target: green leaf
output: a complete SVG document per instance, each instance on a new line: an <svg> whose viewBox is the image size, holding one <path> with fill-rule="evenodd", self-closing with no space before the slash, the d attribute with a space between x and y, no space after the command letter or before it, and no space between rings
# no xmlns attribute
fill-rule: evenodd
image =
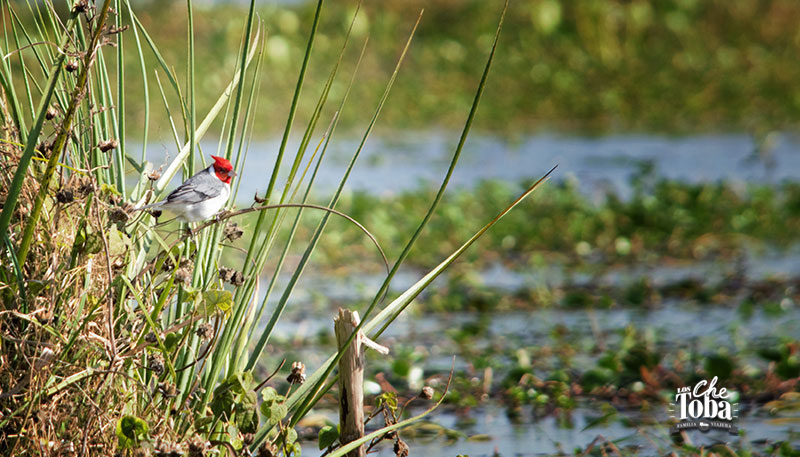
<svg viewBox="0 0 800 457"><path fill-rule="evenodd" d="M254 380L251 372L248 371L235 374L237 385L237 393L247 393L253 389ZM255 393L253 391L253 403L256 403Z"/></svg>
<svg viewBox="0 0 800 457"><path fill-rule="evenodd" d="M320 429L318 436L319 446L320 450L326 449L336 442L339 438L339 431L337 427L329 425Z"/></svg>
<svg viewBox="0 0 800 457"><path fill-rule="evenodd" d="M266 402L270 402L275 401L278 396L279 398L279 396L273 387L267 387L261 391L262 399Z"/></svg>
<svg viewBox="0 0 800 457"><path fill-rule="evenodd" d="M207 427L213 422L214 418L213 416L200 416L195 418L194 426L195 430L201 433L208 432Z"/></svg>
<svg viewBox="0 0 800 457"><path fill-rule="evenodd" d="M392 392L385 392L381 394L376 398L377 405L380 409L384 404L392 410L396 410L398 405L397 401L397 397L396 393Z"/></svg>
<svg viewBox="0 0 800 457"><path fill-rule="evenodd" d="M131 247L130 238L122 234L119 230L113 228L109 230L108 238L109 252L111 256L124 255Z"/></svg>
<svg viewBox="0 0 800 457"><path fill-rule="evenodd" d="M176 348L177 344L180 340L179 334L173 332L166 335L164 342L165 347L168 352L172 352Z"/></svg>
<svg viewBox="0 0 800 457"><path fill-rule="evenodd" d="M146 439L149 427L145 421L137 417L129 415L125 415L117 422L116 433L120 449L130 449L138 446L139 442Z"/></svg>
<svg viewBox="0 0 800 457"><path fill-rule="evenodd" d="M274 425L278 423L288 414L288 409L284 402L279 403L274 401L268 402L264 401L260 407L262 415L263 415L269 424Z"/></svg>
<svg viewBox="0 0 800 457"><path fill-rule="evenodd" d="M210 404L211 409L215 416L234 423L237 427L245 433L254 433L257 429L259 421L257 403L257 395L252 389L254 381L251 372L242 372L233 374L223 381L213 392L213 398Z"/></svg>
<svg viewBox="0 0 800 457"><path fill-rule="evenodd" d="M103 244L102 237L96 232L85 233L84 252L87 254L96 254L100 252L103 248Z"/></svg>
<svg viewBox="0 0 800 457"><path fill-rule="evenodd" d="M233 302L231 292L226 290L210 290L203 293L203 303L207 314L216 314L217 311L220 311L229 316Z"/></svg>
<svg viewBox="0 0 800 457"><path fill-rule="evenodd" d="M298 435L295 429L291 428L287 430L285 441L287 445L291 445L297 441Z"/></svg>
<svg viewBox="0 0 800 457"><path fill-rule="evenodd" d="M100 188L100 193L104 195L108 195L121 196L121 193L113 186L106 183L103 183Z"/></svg>
<svg viewBox="0 0 800 457"><path fill-rule="evenodd" d="M259 420L257 402L257 397L255 393L251 391L242 396L242 401L236 406L235 417L235 422L237 426L242 433L256 433L259 424Z"/></svg>
<svg viewBox="0 0 800 457"><path fill-rule="evenodd" d="M209 406L216 417L229 418L231 417L233 408L235 401L235 394L226 381L220 384L214 391L212 400Z"/></svg>

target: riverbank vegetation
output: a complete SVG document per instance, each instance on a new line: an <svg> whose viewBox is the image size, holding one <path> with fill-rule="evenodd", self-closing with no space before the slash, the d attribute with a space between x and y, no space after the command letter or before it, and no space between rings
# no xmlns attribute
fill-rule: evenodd
<svg viewBox="0 0 800 457"><path fill-rule="evenodd" d="M299 455L308 431L335 457L338 434L330 423L307 426L311 410L331 404L338 350L326 330L308 334L308 316L330 324L334 306L359 307L363 332L392 341L390 357L370 358L367 376L376 406L400 422L418 410L397 406L422 396L424 411L439 403L469 421L468 411L498 402L512 421L555 416L565 428L582 405L596 407L592 426L632 422L624 412L650 413L666 404L676 386L712 375L724 380L755 411L795 419L800 347L791 327L798 297L798 277L754 273L760 254L796 249L800 232L800 186L790 181L774 186L725 182L692 184L660 179L643 164L627 197L610 192L590 198L572 181L487 182L444 194L468 136L473 128L529 133L542 128L585 132L746 130L762 140L774 129L792 129L800 118L798 4L790 0L726 2L721 0L514 2L507 13L497 2L441 1L430 3L420 21L420 2L302 2L295 6L197 6L192 3L76 0L52 7L46 2L3 2L0 168L0 453L7 455ZM386 125L394 129L435 125L462 132L440 185L386 196L347 192L347 180L372 132ZM199 148L203 138L216 138L216 154L230 158L239 173L245 168L251 138L279 135L275 164L261 175L263 193L239 197L237 180L228 208L250 213L226 213L194 229L135 208L164 197L175 179L185 179L204 168L210 151ZM642 316L679 303L688 316L717 316L714 338L683 341ZM332 194L317 193L315 180L330 143L345 129L360 133ZM792 455L793 431L781 439L725 451L726 455ZM345 276L377 279L341 300L323 293L326 282ZM660 440L658 450L685 455L709 455L683 438ZM149 157L157 142L175 143L163 167L153 166ZM576 452L585 455L622 454L600 439ZM293 307L308 272L316 282L301 310ZM510 286L485 280L492 269L523 278ZM431 334L419 334L412 324L442 320ZM405 323L412 340L391 333L392 323ZM386 436L400 457L405 445L395 432ZM494 327L502 319L524 323L515 331ZM671 271L700 264L697 274ZM425 433L426 422L402 436ZM560 318L582 319L571 329ZM747 334L752 323L766 335ZM613 324L597 326L601 314ZM547 321L549 310L565 313Z"/></svg>
<svg viewBox="0 0 800 457"><path fill-rule="evenodd" d="M261 74L268 48L266 31L252 6L238 17L234 70L221 75L227 82L210 108L197 103L205 73L196 63L194 7L190 0L182 12L187 21L186 76L178 76L130 5L120 0L93 3L77 0L60 12L49 3L3 3L3 58L0 74L3 89L0 234L3 244L0 278L2 344L0 354L0 450L7 455L207 455L300 455L295 426L332 387L333 371L343 351L333 350L325 361L306 370L302 363L292 363L289 387L279 393L268 385L286 361L278 363L272 375L261 377L263 352L331 217L343 217L374 242L374 255L383 254L377 239L357 221L334 209L353 166L377 121L417 29L413 23L398 42L396 61L348 168L326 205L306 205L318 168L336 129L339 115L349 108L346 93L330 94L349 46L364 47L365 41L354 44L350 33L356 21L337 38L340 56L331 66L323 85L306 91L316 95L297 152L287 150L307 72L324 2L317 2L273 173L264 177L268 189L251 211L259 216L245 234L232 219L241 213L226 212L201 225L181 226L170 237L159 234L158 212L137 210L142 205L165 197L168 183L179 173L186 179L205 167L206 156L197 145L215 119L221 118L218 154L231 160L239 173L245 167L248 141L255 126ZM350 338L393 322L418 294L486 231L545 181L545 176L509 202L400 297L384 303L385 291L437 208L468 135L489 74L505 12L502 8L493 39L484 50L485 65L476 77L474 100L465 114L462 139L453 152L450 170L402 252L385 263L386 275L373 300L360 309L362 319ZM179 151L166 168L155 170L147 162L149 122L144 124L142 150L127 144L127 108L135 99L133 74L154 90ZM288 285L262 287L262 273L271 259L275 277L281 272L285 255L294 244L303 244L303 260L287 268L293 279ZM277 231L315 209L325 214L312 235L295 243L292 234L276 242ZM220 267L221 254L237 239L247 240L246 256L235 269ZM277 179L283 160L292 163L290 175ZM336 437L327 440L333 457L344 453L344 443L334 451ZM135 169L135 183L126 182L126 167ZM281 297L277 306L266 306L272 293ZM126 69L126 56L132 56L139 66ZM359 59L345 78L352 83ZM317 122L323 118L328 128L318 133ZM143 96L148 120L151 106Z"/></svg>
<svg viewBox="0 0 800 457"><path fill-rule="evenodd" d="M570 1L538 0L512 3L494 70L495 85L488 87L478 127L512 134L546 130L592 132L629 131L670 132L746 131L761 137L773 130L795 129L800 121L800 91L795 83L800 77L800 65L794 57L800 53L796 24L800 21L800 5L792 0L699 1L691 0L642 1L594 0ZM481 71L478 57L491 42L496 3L481 1L394 1L366 2L352 29L355 40L371 39L351 94L357 100L377 100L394 66L398 28L411 27L420 8L427 10L406 65L407 72L398 80L382 118L394 128L460 127L462 113L469 109L474 89L472 75ZM307 33L314 17L314 2L279 4L257 5L256 11L265 24L266 54L259 83L257 136L279 135L294 93L296 64L305 54ZM196 102L200 113L209 110L235 70L241 34L242 3L230 3L197 6L194 12L195 70L206 77L196 79ZM185 57L187 18L181 2L150 1L137 4L138 15L180 80L185 78L187 67L179 60ZM349 26L355 3L330 1L320 21L309 72L309 94L321 88L339 52L337 40ZM138 55L128 52L123 56L129 95L125 108L130 134L138 136L145 112ZM162 110L152 110L150 127L157 138L169 138L172 134ZM358 129L363 121L363 113L342 112L342 126ZM331 93L338 97L346 90L347 80L336 80ZM314 105L310 94L298 113L309 114ZM143 57L149 69L157 66L157 58L147 52ZM161 103L155 83L148 87L154 104ZM360 51L353 46L345 62L353 62ZM212 131L223 131L219 120Z"/></svg>

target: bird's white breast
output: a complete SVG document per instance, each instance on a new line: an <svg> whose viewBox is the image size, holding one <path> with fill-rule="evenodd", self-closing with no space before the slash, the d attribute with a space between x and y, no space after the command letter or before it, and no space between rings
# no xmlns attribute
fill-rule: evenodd
<svg viewBox="0 0 800 457"><path fill-rule="evenodd" d="M209 199L198 203L188 204L180 211L179 217L187 222L195 222L208 219L218 213L226 203L230 194L230 186L226 184L218 196Z"/></svg>

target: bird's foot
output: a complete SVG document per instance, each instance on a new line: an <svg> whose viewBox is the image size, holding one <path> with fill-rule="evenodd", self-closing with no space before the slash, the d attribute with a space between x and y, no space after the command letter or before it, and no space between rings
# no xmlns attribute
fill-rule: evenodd
<svg viewBox="0 0 800 457"><path fill-rule="evenodd" d="M194 231L189 224L188 226L187 224L185 231L185 237L188 238L192 238L194 235Z"/></svg>
<svg viewBox="0 0 800 457"><path fill-rule="evenodd" d="M223 209L214 216L215 222L218 223L222 222L222 221L225 217L227 215L231 212L228 210Z"/></svg>

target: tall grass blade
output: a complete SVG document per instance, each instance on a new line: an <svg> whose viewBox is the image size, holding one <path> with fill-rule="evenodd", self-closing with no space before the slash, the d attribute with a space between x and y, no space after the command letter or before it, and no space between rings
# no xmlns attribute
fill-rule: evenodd
<svg viewBox="0 0 800 457"><path fill-rule="evenodd" d="M240 75L238 72L217 100L198 127L195 136L195 141L200 141L208 130L214 120L223 108L233 93L234 87L238 84ZM159 179L155 182L155 187L159 194L163 191L177 172L182 166L188 155L190 150L190 146L187 142L181 149L174 160L172 161ZM247 55L246 64L248 67L257 48L258 38L260 32L257 28L256 36Z"/></svg>
<svg viewBox="0 0 800 457"><path fill-rule="evenodd" d="M249 301L260 271L266 259L266 245L264 241L269 239L271 232L275 228L273 223L269 233L261 234L266 211L262 211L258 216L246 257L242 269L243 274L247 279L244 287L238 288L234 296L234 322L241 320L247 300ZM271 177L268 186L265 200L269 203L292 128L298 104L318 27L323 0L318 0L311 29L309 35L303 61L296 85L286 125ZM209 370L204 374L203 383L206 392L202 401L203 405L208 404L212 395L211 387L218 377L227 358L237 329L232 325L226 325L221 336L218 350L214 352ZM251 264L255 252L259 256L259 263Z"/></svg>
<svg viewBox="0 0 800 457"><path fill-rule="evenodd" d="M318 0L303 60L295 89L282 139L265 195L265 201L270 202L280 167L291 132L298 105L300 95L305 81L305 77L318 27L322 6L324 0ZM254 231L254 235L250 244L246 258L243 265L243 271L252 272L258 271L254 268L250 270L250 264L253 253L257 251L255 248L259 245L260 240L259 236L266 212L262 212L259 216L256 223Z"/></svg>
<svg viewBox="0 0 800 457"><path fill-rule="evenodd" d="M400 255L384 282L375 295L371 303L363 314L363 318L344 347L347 347L352 339L363 327L374 309L388 290L389 284L398 270L434 213L443 196L450 179L459 159L468 135L480 102L494 57L508 6L507 1L504 7L496 30L492 48L489 55L466 122L449 167L435 198L424 218ZM314 395L308 395L293 417L292 421L294 425L300 419L315 402ZM315 392L322 388L323 384L335 365L342 356L342 351L335 356L333 363L328 366L324 374L317 383L313 390Z"/></svg>
<svg viewBox="0 0 800 457"><path fill-rule="evenodd" d="M0 219L0 233L7 233L11 218L16 206L28 168L32 159L49 105L56 88L66 55L63 53L59 53L50 70L50 76L43 96L39 103L33 125L28 133L28 140L22 155L19 160L17 167L6 197ZM60 43L61 50L69 43L69 34L77 22L77 15L73 10L70 14L67 24L66 33ZM24 264L23 256L18 256L20 263Z"/></svg>
<svg viewBox="0 0 800 457"><path fill-rule="evenodd" d="M59 132L53 144L51 154L44 173L39 181L40 187L34 201L34 205L28 218L26 224L17 254L20 264L24 266L33 237L34 231L39 219L44 202L48 192L50 183L61 153L71 132L72 123L77 107L81 100L80 96L87 84L89 72L93 63L105 22L107 18L111 0L106 0L94 22L95 32L84 59L84 64L79 75L77 84L72 92L69 106L63 117ZM38 131L35 135L30 136L25 152L33 148L33 140L38 138ZM3 226L5 219L0 219L0 233L4 232L7 226ZM18 167L12 186L12 191L20 168ZM64 62L62 54L57 61ZM5 206L2 218L9 207ZM60 67L54 71L60 73ZM41 129L41 117L38 124ZM57 83L57 77L52 81Z"/></svg>
<svg viewBox="0 0 800 457"><path fill-rule="evenodd" d="M531 186L448 257L419 280L389 304L373 318L368 321L364 320L361 330L365 333L370 333L392 316L402 311L435 279L489 229L537 189L547 180L556 167L554 167ZM326 360L315 372L308 376L306 382L296 389L286 401L286 405L290 410L302 405L301 400L319 392L329 373L329 368L336 365L337 353ZM260 442L264 440L271 427L262 427L255 436L255 440L251 450L255 450ZM290 426L295 426L302 416L303 409L298 409L290 422Z"/></svg>
<svg viewBox="0 0 800 457"><path fill-rule="evenodd" d="M360 6L360 1L353 16L336 62L327 79L300 144L293 168L289 175L280 202L285 203L289 187L292 183L298 164L305 152L334 82L347 47ZM273 272L271 281L268 286L261 304L258 308L257 317L240 331L240 339L236 346L241 347L245 336L251 333L254 327L260 320L269 298L280 274L287 254L291 246L303 212L303 207L296 214L293 224L289 231L284 247ZM346 102L352 86L354 78L363 57L366 43L358 59L354 72L336 113L328 129L324 135L307 166L306 171L311 164L320 146L324 141L324 146L301 203L306 203L308 199L319 169L338 122L338 116ZM272 235L267 243L267 248L263 250L262 256L257 259L256 264L263 264L267 253L278 232L272 231L274 227L270 229ZM231 366L238 366L240 357L240 351L234 351ZM273 220L273 224L281 225L287 213L281 211L279 223L277 211L276 216ZM304 179L306 173L304 172L289 200L292 200L298 191ZM248 362L248 367L252 360L252 356Z"/></svg>
<svg viewBox="0 0 800 457"><path fill-rule="evenodd" d="M255 365L270 337L273 329L285 308L287 301L313 252L323 232L328 220L329 215L325 215L315 231L303 255L287 285L267 325L257 343L247 365L248 369L252 369ZM339 200L345 184L380 115L381 111L395 81L421 19L422 13L421 11L411 31L387 85L357 149L352 158L338 187L330 201L329 207L334 208Z"/></svg>

